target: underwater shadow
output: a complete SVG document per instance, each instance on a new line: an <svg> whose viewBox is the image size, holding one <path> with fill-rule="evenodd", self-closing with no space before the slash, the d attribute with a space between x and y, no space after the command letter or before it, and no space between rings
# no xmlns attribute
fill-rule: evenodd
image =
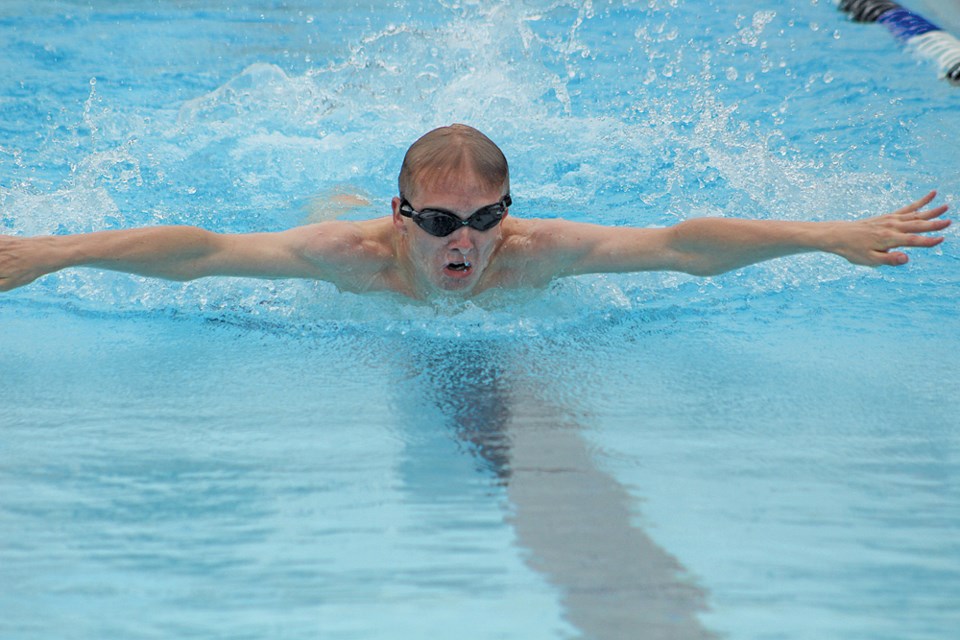
<svg viewBox="0 0 960 640"><path fill-rule="evenodd" d="M599 640L631 638L686 640L716 638L699 621L698 614L707 610L707 593L695 583L681 563L634 524L635 500L617 480L597 466L595 457L583 435L586 426L574 401L555 383L565 372L542 362L543 352L533 354L515 340L436 340L399 356L409 375L422 383L409 405L439 409L454 438L476 459L478 467L506 490L509 518L528 564L560 591L566 619L588 638ZM545 368L556 373L542 376Z"/></svg>

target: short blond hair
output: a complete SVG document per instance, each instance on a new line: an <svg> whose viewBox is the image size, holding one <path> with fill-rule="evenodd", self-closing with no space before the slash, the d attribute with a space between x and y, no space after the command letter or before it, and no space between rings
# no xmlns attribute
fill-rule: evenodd
<svg viewBox="0 0 960 640"><path fill-rule="evenodd" d="M503 190L504 195L509 192L509 172L507 160L500 148L479 130L461 123L435 129L425 134L410 146L404 158L399 176L399 190L402 197L414 197L417 187L443 184L454 181L468 172L481 181L481 186Z"/></svg>

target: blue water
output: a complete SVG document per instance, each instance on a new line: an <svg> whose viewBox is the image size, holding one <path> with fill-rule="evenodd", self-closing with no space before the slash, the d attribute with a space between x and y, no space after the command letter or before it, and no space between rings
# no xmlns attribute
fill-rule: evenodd
<svg viewBox="0 0 960 640"><path fill-rule="evenodd" d="M212 279L180 284L89 270L67 270L0 298L0 637L5 638L790 638L949 639L960 625L960 517L958 239L952 228L944 245L895 270L867 270L827 256L799 255L706 280L673 273L593 276L560 281L540 294L495 295L470 303L419 306L386 297L340 294L324 283ZM229 7L198 2L9 2L0 10L0 231L28 235L183 222L222 231L268 231L334 215L324 204L332 193L360 193L372 202L347 216L383 215L405 147L431 126L465 120L492 135L511 161L515 216L555 216L618 225L662 225L701 215L840 220L892 210L936 187L948 202L960 201L955 136L960 94L877 26L852 24L829 3L626 2L622 3L364 3L345 8L311 1Z"/></svg>

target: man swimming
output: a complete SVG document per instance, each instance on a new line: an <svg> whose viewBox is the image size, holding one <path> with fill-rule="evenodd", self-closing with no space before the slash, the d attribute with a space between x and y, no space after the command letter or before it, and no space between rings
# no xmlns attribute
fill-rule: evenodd
<svg viewBox="0 0 960 640"><path fill-rule="evenodd" d="M186 226L144 228L62 236L22 237L0 236L0 290L8 291L63 268L85 266L174 280L189 280L209 276L233 276L267 278L310 278L331 282L341 290L355 292L391 291L418 299L455 295L470 296L495 288L542 287L557 278L588 273L670 270L705 276L786 255L815 251L837 254L858 265L904 265L909 258L898 247L934 247L945 238L920 234L944 230L951 222L941 217L947 205L921 210L935 198L935 191L892 213L855 221L800 222L717 218L695 218L667 228L610 227L562 220L520 219L508 216L511 203L508 164L502 152L490 139L474 128L458 124L429 131L408 149L399 175L399 196L392 199L392 215L365 221L325 221L275 233L221 234Z"/></svg>

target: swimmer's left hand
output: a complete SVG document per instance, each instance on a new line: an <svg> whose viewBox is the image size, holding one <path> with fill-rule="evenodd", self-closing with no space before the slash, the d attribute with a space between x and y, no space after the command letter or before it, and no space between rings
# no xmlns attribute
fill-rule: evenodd
<svg viewBox="0 0 960 640"><path fill-rule="evenodd" d="M862 220L839 223L829 250L845 258L852 263L869 266L898 266L908 263L908 257L904 252L892 250L899 247L933 247L943 242L944 236L930 236L918 234L941 231L951 225L951 219L940 218L948 209L947 204L926 210L920 210L936 197L936 191L932 191L924 197L894 212Z"/></svg>

